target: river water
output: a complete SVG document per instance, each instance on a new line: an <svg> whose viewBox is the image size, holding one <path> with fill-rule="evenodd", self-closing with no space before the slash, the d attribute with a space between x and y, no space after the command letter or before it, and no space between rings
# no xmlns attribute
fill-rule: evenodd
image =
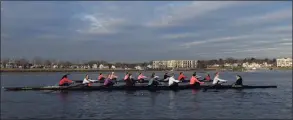
<svg viewBox="0 0 293 120"><path fill-rule="evenodd" d="M240 74L243 78L244 84L251 85L277 85L279 88L259 89L229 90L209 90L205 92L201 90L197 91L191 90L184 90L176 92L168 91L150 92L146 91L128 92L124 91L102 92L97 91L87 92L81 92L73 91L65 93L56 92L50 93L39 91L23 91L13 92L1 90L1 119L31 119L36 118L41 119L45 118L56 119L104 119L108 118L115 119L174 119L178 118L205 119L234 119L238 118L255 119L292 119L292 71L261 71L257 72L222 72L220 78L229 80L228 85L235 81L235 75ZM57 84L63 73L1 73L1 86L47 86ZM69 78L75 80L82 80L85 74L89 74L92 79L96 79L99 73L71 73ZM185 75L190 76L193 72L185 72ZM123 73L116 73L119 77L123 77ZM162 76L164 72L157 72L157 75ZM146 75L150 75L152 72L145 72ZM197 75L205 76L201 72Z"/></svg>

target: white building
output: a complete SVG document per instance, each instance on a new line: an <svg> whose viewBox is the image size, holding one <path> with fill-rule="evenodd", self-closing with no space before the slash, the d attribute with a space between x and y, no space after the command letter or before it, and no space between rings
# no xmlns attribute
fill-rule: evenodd
<svg viewBox="0 0 293 120"><path fill-rule="evenodd" d="M153 68L167 68L168 61L153 61Z"/></svg>
<svg viewBox="0 0 293 120"><path fill-rule="evenodd" d="M99 65L99 69L109 69L109 66L101 64Z"/></svg>
<svg viewBox="0 0 293 120"><path fill-rule="evenodd" d="M143 70L141 66L135 66L135 69L139 70Z"/></svg>
<svg viewBox="0 0 293 120"><path fill-rule="evenodd" d="M292 58L281 58L276 60L277 63L277 67L292 67Z"/></svg>
<svg viewBox="0 0 293 120"><path fill-rule="evenodd" d="M196 68L197 66L197 60L166 60L162 61L153 61L153 68Z"/></svg>
<svg viewBox="0 0 293 120"><path fill-rule="evenodd" d="M146 67L151 69L152 67L152 65L146 65L148 66Z"/></svg>
<svg viewBox="0 0 293 120"><path fill-rule="evenodd" d="M256 69L261 68L261 64L255 63L256 62L251 63L245 62L247 63L243 63L242 66L242 67L250 69Z"/></svg>
<svg viewBox="0 0 293 120"><path fill-rule="evenodd" d="M54 70L55 69L58 68L58 65L53 65Z"/></svg>
<svg viewBox="0 0 293 120"><path fill-rule="evenodd" d="M233 65L229 63L225 63L224 66L227 67L231 67Z"/></svg>
<svg viewBox="0 0 293 120"><path fill-rule="evenodd" d="M112 69L116 69L116 66L112 65L111 68Z"/></svg>
<svg viewBox="0 0 293 120"><path fill-rule="evenodd" d="M103 69L104 67L103 63L102 65L101 63L99 66L99 69Z"/></svg>
<svg viewBox="0 0 293 120"><path fill-rule="evenodd" d="M93 64L92 68L95 69L99 68L98 67L98 65L97 64Z"/></svg>

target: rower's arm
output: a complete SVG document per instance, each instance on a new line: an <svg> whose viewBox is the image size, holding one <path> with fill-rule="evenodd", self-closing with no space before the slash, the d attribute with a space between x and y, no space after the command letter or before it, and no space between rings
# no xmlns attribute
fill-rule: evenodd
<svg viewBox="0 0 293 120"><path fill-rule="evenodd" d="M95 82L99 80L97 80L90 80L90 82Z"/></svg>
<svg viewBox="0 0 293 120"><path fill-rule="evenodd" d="M217 79L221 82L225 82L228 81L223 79L217 78Z"/></svg>
<svg viewBox="0 0 293 120"><path fill-rule="evenodd" d="M181 82L178 80L173 79L173 81L177 82Z"/></svg>

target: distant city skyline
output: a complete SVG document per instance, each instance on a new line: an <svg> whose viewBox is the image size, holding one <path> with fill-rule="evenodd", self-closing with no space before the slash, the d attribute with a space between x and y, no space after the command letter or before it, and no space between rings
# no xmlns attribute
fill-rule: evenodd
<svg viewBox="0 0 293 120"><path fill-rule="evenodd" d="M20 58L33 59L36 55L46 59L67 60L72 61L95 60L103 60L111 62L140 62L154 60L169 60L173 59L200 60L214 59L231 57L240 59L248 57L263 58L271 58L292 57L292 1L179 1L154 1L150 2L144 1L135 2L123 1L120 2L92 1L6 1L1 1L1 58Z"/></svg>

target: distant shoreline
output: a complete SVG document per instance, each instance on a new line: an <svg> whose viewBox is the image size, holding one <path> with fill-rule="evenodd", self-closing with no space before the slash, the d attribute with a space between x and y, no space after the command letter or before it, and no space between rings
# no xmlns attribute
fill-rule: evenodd
<svg viewBox="0 0 293 120"><path fill-rule="evenodd" d="M13 69L1 68L0 71L2 73L23 73L30 72L28 73L41 72L113 72L111 71L120 72L124 72L129 71L134 72L145 71L149 71L166 72L166 71L170 72L170 70L165 70L151 69L145 70L127 69L128 70L122 69ZM213 68L209 68L205 69L196 69L188 70L190 69L174 70L175 71L194 71L198 72L215 71L227 71L242 72L240 71L244 72L246 71L238 70L228 70L217 68L219 69ZM292 70L292 68L273 68L273 70Z"/></svg>
<svg viewBox="0 0 293 120"><path fill-rule="evenodd" d="M126 69L1 69L0 72L7 73L16 73L20 72L18 73L31 72L113 72L111 71L119 72L123 72L130 71L134 72L143 71L156 71L160 72L169 71L171 70L160 70L154 69L142 70L130 69L124 70ZM173 70L176 71L197 71L199 72L204 71L202 72L207 71L213 71L217 69L194 69L192 70Z"/></svg>

